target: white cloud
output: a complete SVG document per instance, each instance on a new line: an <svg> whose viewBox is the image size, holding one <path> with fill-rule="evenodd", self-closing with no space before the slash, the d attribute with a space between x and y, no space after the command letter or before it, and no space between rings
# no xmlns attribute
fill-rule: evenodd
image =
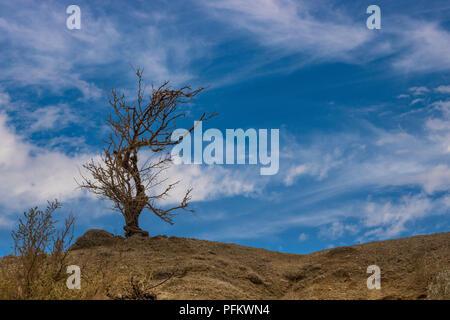
<svg viewBox="0 0 450 320"><path fill-rule="evenodd" d="M313 177L319 181L324 180L332 169L341 165L344 160L340 146L336 146L330 150L325 151L318 145L314 144L308 148L296 146L293 141L287 145L289 146L282 150L281 155L290 165L279 174L282 176L283 182L286 186L291 186L301 177L307 175ZM291 150L296 150L293 154Z"/></svg>
<svg viewBox="0 0 450 320"><path fill-rule="evenodd" d="M80 121L77 115L72 112L67 104L62 104L55 106L48 106L36 109L31 112L27 113L26 116L31 123L29 127L28 132L30 133L38 131L55 129L56 128L60 129L64 128L68 125Z"/></svg>
<svg viewBox="0 0 450 320"><path fill-rule="evenodd" d="M70 88L77 88L82 92L85 98L98 98L102 92L94 84L82 79L79 63L93 61L86 58L85 42L79 41L64 29L65 16L55 12L57 6L49 6L45 4L28 3L22 7L19 17L14 14L0 18L0 30L8 43L7 50L1 52L7 57L16 57L12 63L2 64L3 71L1 76L3 80L7 79L23 86L35 85L48 88L52 90L58 90ZM105 32L104 28L91 31L99 34ZM95 57L100 58L102 53L99 49ZM10 12L17 11L10 8ZM32 17L39 17L39 20Z"/></svg>
<svg viewBox="0 0 450 320"><path fill-rule="evenodd" d="M448 53L450 50L450 33L442 28L435 22L419 22L415 20L409 21L404 24L400 24L395 32L398 38L400 55L392 64L399 72L431 72L436 71L440 72L450 69L450 56Z"/></svg>
<svg viewBox="0 0 450 320"><path fill-rule="evenodd" d="M441 119L437 118L431 118L426 121L426 127L431 130L434 131L446 131L450 130L450 123Z"/></svg>
<svg viewBox="0 0 450 320"><path fill-rule="evenodd" d="M445 117L449 118L450 116L450 100L443 101L441 100L439 101L434 102L430 105L434 108L442 112L443 113Z"/></svg>
<svg viewBox="0 0 450 320"><path fill-rule="evenodd" d="M298 241L302 242L307 240L308 239L308 235L304 233L301 233L298 237Z"/></svg>
<svg viewBox="0 0 450 320"><path fill-rule="evenodd" d="M76 185L74 178L78 173L78 166L90 157L87 155L79 155L71 157L59 152L44 149L35 146L25 141L23 137L19 136L14 132L13 128L7 125L7 118L5 114L0 114L0 205L6 207L22 208L38 204L56 198L63 200L63 201L81 196L80 192L76 190Z"/></svg>
<svg viewBox="0 0 450 320"><path fill-rule="evenodd" d="M9 229L13 226L15 222L7 217L3 216L0 216L0 228L5 228Z"/></svg>
<svg viewBox="0 0 450 320"><path fill-rule="evenodd" d="M235 223L210 232L206 232L199 235L200 238L227 239L253 239L271 235L278 234L290 228L297 227L319 227L334 221L336 221L340 218L350 215L350 211L345 208L341 210L330 210L315 212L294 213L288 211L281 207L280 210L276 212L276 216L263 217L261 216L255 220L254 215L247 213L251 218L248 222L242 219L238 225ZM261 212L254 212L253 214L261 214ZM281 216L280 212L286 213ZM269 223L267 219L270 219Z"/></svg>
<svg viewBox="0 0 450 320"><path fill-rule="evenodd" d="M1 87L0 89L0 106L2 106L2 107L9 104L10 102L10 97L8 93L3 91Z"/></svg>
<svg viewBox="0 0 450 320"><path fill-rule="evenodd" d="M329 177L333 173L330 178L325 180L328 185L343 185L342 189L359 188L363 186L376 185L381 187L394 186L418 186L427 194L450 190L448 182L449 178L448 155L450 151L450 115L448 102L434 102L430 106L440 113L425 119L419 124L424 126L426 132L415 134L402 130L387 130L369 126L365 128L371 133L365 137L361 137L356 134L351 135L339 134L332 137L326 136L313 140L312 146L296 145L290 145L290 149L295 151L295 155L291 155L285 162L287 166L283 171L284 175L283 182L287 185L292 185L306 175L316 176L323 179ZM339 152L330 152L330 149L339 150Z"/></svg>
<svg viewBox="0 0 450 320"><path fill-rule="evenodd" d="M331 2L326 3L288 0L266 0L262 1L235 0L203 1L209 13L219 20L244 33L248 34L251 41L270 50L264 52L265 61L275 60L295 54L301 54L297 62L287 68L291 70L308 64L324 61L340 61L359 64L383 57L391 57L386 61L394 67L394 71L402 73L443 71L450 69L450 33L441 27L437 21L421 21L413 20L405 15L397 15L394 22L390 21L389 28L382 28L382 36L374 33L367 29L363 23L354 19L354 15L342 8L338 8Z"/></svg>
<svg viewBox="0 0 450 320"><path fill-rule="evenodd" d="M257 170L248 170L238 167L233 169L216 166L182 165L174 165L165 172L163 179L167 178L169 183L180 181L171 194L164 202L167 203L172 203L180 201L188 188L193 188L192 201L203 201L229 197L238 195L247 196L261 192L265 185L264 178L260 177Z"/></svg>
<svg viewBox="0 0 450 320"><path fill-rule="evenodd" d="M391 238L400 234L406 230L406 224L428 215L433 207L433 201L422 195L418 195L414 196L405 196L397 203L388 202L380 204L372 202L368 203L365 209L365 226L372 229L364 234L369 237L374 236L378 238Z"/></svg>
<svg viewBox="0 0 450 320"><path fill-rule="evenodd" d="M424 101L424 99L418 98L415 99L410 102L410 105L414 105L416 104Z"/></svg>
<svg viewBox="0 0 450 320"><path fill-rule="evenodd" d="M166 8L157 11L145 10L138 11L127 6L124 14L115 14L97 7L95 11L85 4L82 9L82 30L67 30L65 23L65 5L56 1L44 2L17 1L13 3L2 3L0 10L11 13L0 18L0 32L3 36L2 55L4 56L0 78L21 86L32 86L38 90L45 88L60 93L67 89L77 88L85 99L99 99L106 82L118 73L128 73L125 82L129 83L131 78L130 65L145 67L146 78L156 82L171 80L176 83L196 80L195 61L209 61L222 52L213 52L232 37L239 38L241 34L230 34L227 28L216 29L213 38L189 29L179 15ZM416 70L447 70L450 65L447 54L450 42L448 33L435 23L418 23L414 21L393 27L394 31L385 31L383 40L368 30L363 23L341 8L331 5L312 2L285 0L227 0L223 1L202 1L203 7L209 15L249 35L248 45L255 45L265 49L260 56L254 55L245 67L222 73L219 78L210 81L215 86L250 74L261 73L260 66L287 57L300 56L286 65L269 71L291 70L312 63L327 61L340 61L358 64L398 52L394 65L401 71ZM137 26L125 23L133 18ZM201 23L211 23L207 18ZM371 39L378 40L375 46ZM15 9L21 6L20 13Z"/></svg>
<svg viewBox="0 0 450 320"><path fill-rule="evenodd" d="M422 182L421 183L426 193L431 194L437 191L446 191L450 190L450 169L447 164L440 164L433 167L426 172L418 176L418 182Z"/></svg>
<svg viewBox="0 0 450 320"><path fill-rule="evenodd" d="M446 94L450 94L450 85L441 85L437 87L433 90L439 93Z"/></svg>
<svg viewBox="0 0 450 320"><path fill-rule="evenodd" d="M297 165L290 168L287 174L284 179L284 181L285 185L289 186L292 185L297 177L307 173L310 171L309 170L308 166L304 164L299 164L301 165Z"/></svg>
<svg viewBox="0 0 450 320"><path fill-rule="evenodd" d="M332 222L332 223L321 228L319 232L319 236L326 239L330 239L334 240L340 238L345 234L349 233L352 234L356 234L358 231L358 227L355 225L347 224L337 221Z"/></svg>
<svg viewBox="0 0 450 320"><path fill-rule="evenodd" d="M241 31L246 32L260 45L270 48L277 48L277 54L307 53L309 59L347 60L352 55L352 51L367 42L371 35L363 25L355 23L351 18L340 11L325 7L321 7L323 13L318 18L314 3L303 1L279 0L252 1L244 0L228 0L224 1L204 1L206 9L218 19Z"/></svg>
<svg viewBox="0 0 450 320"><path fill-rule="evenodd" d="M415 86L417 87L413 87L409 88L409 91L414 95L424 95L426 93L430 92L430 91L427 87L423 86Z"/></svg>
<svg viewBox="0 0 450 320"><path fill-rule="evenodd" d="M115 73L122 72L121 78L132 79L131 65L145 68L146 78L158 83L167 79L177 84L193 77L189 69L190 63L203 54L204 42L196 39L187 39L182 28L178 27L173 17L164 10L139 12L129 7L125 14L115 15L105 11L100 7L95 8L95 15L90 5L81 6L82 14L82 26L80 30L67 30L65 22L66 17L64 4L56 1L44 2L19 1L14 3L4 3L0 5L0 11L10 13L0 18L0 28L3 44L0 80L7 80L17 86L32 86L37 89L49 89L56 93L61 93L68 89L77 88L82 94L83 99L97 99L103 96L104 83ZM138 31L131 29L132 25L125 25L127 20L136 18ZM115 65L114 71L108 67Z"/></svg>

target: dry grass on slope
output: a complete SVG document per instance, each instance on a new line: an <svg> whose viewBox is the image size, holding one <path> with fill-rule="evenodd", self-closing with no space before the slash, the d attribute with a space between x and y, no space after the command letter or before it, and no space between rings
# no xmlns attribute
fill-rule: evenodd
<svg viewBox="0 0 450 320"><path fill-rule="evenodd" d="M91 230L77 241L70 251L68 263L80 266L82 273L82 289L68 298L99 299L304 299L409 299L444 298L449 281L444 276L450 265L450 233L444 233L363 244L358 246L336 248L305 255L282 253L225 243L202 240L164 236L150 237L135 236L127 239L116 237L103 231ZM374 264L382 269L381 290L367 290L366 281L370 274L366 273L367 266Z"/></svg>

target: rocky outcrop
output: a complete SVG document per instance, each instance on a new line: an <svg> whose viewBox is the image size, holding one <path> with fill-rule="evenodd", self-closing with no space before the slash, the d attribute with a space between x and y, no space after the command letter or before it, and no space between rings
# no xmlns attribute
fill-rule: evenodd
<svg viewBox="0 0 450 320"><path fill-rule="evenodd" d="M91 229L84 234L80 237L76 239L75 243L68 250L76 250L88 248L98 246L111 244L118 238L112 234L106 231L97 229Z"/></svg>

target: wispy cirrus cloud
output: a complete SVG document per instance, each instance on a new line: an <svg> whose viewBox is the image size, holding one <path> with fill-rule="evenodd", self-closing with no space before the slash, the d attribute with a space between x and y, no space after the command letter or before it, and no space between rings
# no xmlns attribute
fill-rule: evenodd
<svg viewBox="0 0 450 320"><path fill-rule="evenodd" d="M67 30L65 23L67 16L64 5L56 1L36 2L21 0L18 3L4 3L0 5L1 11L10 13L0 18L1 43L4 50L1 66L3 71L0 80L14 85L33 86L36 90L51 89L54 93L74 88L80 92L83 99L97 99L103 97L102 91L106 82L120 73L129 73L129 65L145 67L147 78L158 83L167 79L179 84L188 81L198 81L201 71L213 57L222 57L221 47L232 41L242 40L242 36L246 36L245 54L241 55L243 61L240 65L223 66L223 71L210 77L209 73L203 74L213 86L238 81L259 74L289 71L311 64L322 62L340 62L362 64L384 57L393 57L386 60L399 72L448 70L450 66L447 54L450 42L449 33L434 21L412 21L400 15L399 23L391 23L381 35L367 29L360 16L355 16L354 11L329 1L310 2L287 0L244 1L240 0L222 1L202 1L189 10L179 10L159 5L157 11L142 5L136 8L126 4L101 6L94 8L87 2L81 2L83 24L81 30ZM204 20L195 19L195 24L188 25L183 21L192 17L198 7L208 14ZM212 21L222 23L222 29L215 26L214 37L207 32L198 32L199 27L203 28ZM126 76L121 85L127 86L132 80ZM207 63L202 67L198 67L199 60ZM271 65L270 70L262 70L264 65ZM16 4L21 6L20 14L15 8ZM287 59L280 65L279 60ZM137 23L129 24L130 19Z"/></svg>
<svg viewBox="0 0 450 320"><path fill-rule="evenodd" d="M450 32L442 27L438 22L432 21L422 22L406 20L406 23L399 25L395 33L398 38L399 44L397 57L393 60L393 66L397 71L402 73L417 72L432 72L450 70L450 58L448 54L450 47Z"/></svg>
<svg viewBox="0 0 450 320"><path fill-rule="evenodd" d="M434 87L434 91L435 91L439 93L446 94L450 94L450 85L441 85L439 86L435 88Z"/></svg>
<svg viewBox="0 0 450 320"><path fill-rule="evenodd" d="M361 24L357 24L343 12L331 10L326 13L326 6L322 7L325 12L321 11L322 19L317 16L316 8L313 3L302 1L278 0L254 1L230 0L232 1L211 1L205 2L206 7L212 10L216 17L254 36L254 40L267 47L276 47L286 53L308 52L317 58L322 58L336 59L343 58L352 50L366 42L371 37Z"/></svg>
<svg viewBox="0 0 450 320"><path fill-rule="evenodd" d="M360 63L377 52L389 49L383 46L379 46L374 50L362 54L362 49L374 35L369 33L364 24L359 23L343 10L335 10L330 7L313 2L285 0L246 1L240 0L220 1L202 1L204 10L215 20L229 26L240 37L245 37L247 43L244 57L251 56L245 64L229 79L224 82L237 81L258 75L269 73L289 72L305 66L322 62L353 62ZM271 65L270 71L263 67ZM224 40L230 37L225 34ZM280 60L285 63L279 64Z"/></svg>
<svg viewBox="0 0 450 320"><path fill-rule="evenodd" d="M202 41L187 41L182 29L178 29L173 16L163 10L140 12L131 6L118 14L114 14L115 9L106 5L93 8L91 4L82 2L78 4L81 8L82 16L82 26L80 30L67 30L65 8L64 4L56 1L36 2L23 0L13 3L1 3L0 10L9 14L0 17L1 49L2 58L0 81L7 82L9 86L30 86L38 90L46 89L58 94L67 89L78 89L83 100L103 98L103 88L109 77L118 72L130 74L130 66L145 68L148 79L157 82L168 80L178 83L191 79L192 75L189 66L202 50ZM141 21L141 25L126 23L130 19ZM128 85L127 80L121 84Z"/></svg>
<svg viewBox="0 0 450 320"><path fill-rule="evenodd" d="M444 71L450 69L450 59L447 53L450 49L450 32L441 25L441 21L414 19L400 12L390 13L383 12L383 27L378 33L367 29L364 22L367 16L356 15L354 10L337 5L335 1L319 1L315 2L284 0L246 1L240 0L230 1L205 1L204 5L208 12L218 20L248 36L248 41L264 49L264 59L255 63L267 64L280 59L295 56L295 63L291 62L287 70L294 70L303 66L321 62L343 62L361 65L382 58L387 58L385 63L393 67L392 71L400 73Z"/></svg>
<svg viewBox="0 0 450 320"><path fill-rule="evenodd" d="M392 201L378 202L368 202L364 209L364 215L363 222L365 227L370 229L363 234L365 238L374 239L388 239L399 235L408 230L408 225L415 221L434 214L435 215L446 213L450 208L442 199L435 200L422 194L405 196L394 203Z"/></svg>
<svg viewBox="0 0 450 320"><path fill-rule="evenodd" d="M410 87L409 90L412 94L417 96L418 95L422 95L427 93L431 91L426 87L424 86L416 86L414 87Z"/></svg>
<svg viewBox="0 0 450 320"><path fill-rule="evenodd" d="M25 121L29 122L27 133L31 134L35 132L40 132L49 130L60 129L64 128L71 124L76 123L81 121L80 117L78 116L71 110L69 105L65 104L61 104L54 106L47 106L39 108L24 114L26 117Z"/></svg>

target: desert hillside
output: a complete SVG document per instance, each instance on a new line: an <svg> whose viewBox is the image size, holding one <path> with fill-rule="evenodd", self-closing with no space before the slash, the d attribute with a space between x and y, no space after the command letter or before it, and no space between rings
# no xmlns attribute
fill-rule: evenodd
<svg viewBox="0 0 450 320"><path fill-rule="evenodd" d="M80 266L83 281L97 287L94 298L126 298L130 279L143 279L148 276L148 287L161 284L151 290L157 299L417 299L436 298L436 279L448 274L450 267L450 232L370 243L348 247L341 247L304 255L283 253L226 243L166 236L146 237L136 236L126 239L114 236L102 230L90 230L76 241L70 251L69 262ZM381 290L367 290L366 279L371 275L366 273L367 266L374 264L382 269ZM448 277L444 286L449 286Z"/></svg>

